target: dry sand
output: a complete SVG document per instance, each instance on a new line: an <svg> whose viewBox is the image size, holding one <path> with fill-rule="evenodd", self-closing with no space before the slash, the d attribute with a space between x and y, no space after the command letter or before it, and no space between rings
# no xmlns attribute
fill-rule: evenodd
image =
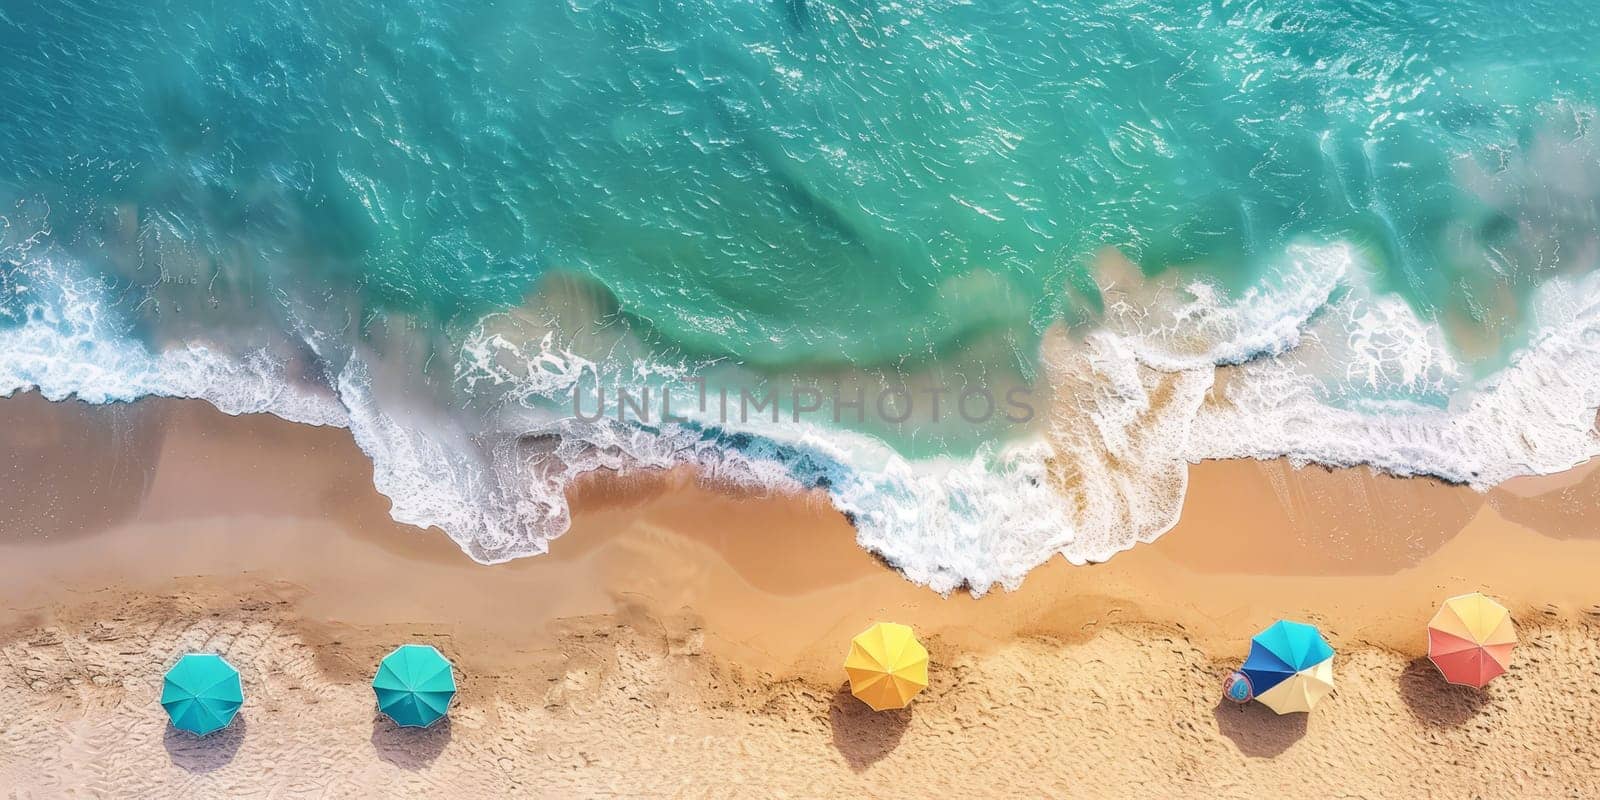
<svg viewBox="0 0 1600 800"><path fill-rule="evenodd" d="M1296 470L1277 462L1212 462L1195 467L1182 523L1163 539L1088 568L1055 562L1034 572L1018 592L944 598L908 583L858 548L845 521L818 497L746 497L701 486L685 473L594 480L574 493L574 527L547 556L489 568L469 562L442 534L395 526L348 434L257 418L228 418L199 403L153 401L96 409L29 396L0 401L0 512L9 522L0 555L0 785L13 797L100 796L863 796L1262 797L1272 792L1353 797L1600 797L1600 585L1600 534L1586 520L1600 504L1600 477L1587 469L1508 485L1489 493L1356 471ZM1220 680L1242 657L1250 634L1279 616L1318 622L1337 648L1338 692L1312 714L1277 717L1262 706L1219 703ZM1479 588L1507 600L1524 632L1512 671L1482 692L1444 686L1423 658L1422 628L1440 597ZM881 617L917 625L933 656L932 686L907 711L875 715L842 692L839 665L849 635ZM462 690L449 722L425 731L399 730L375 715L367 680L384 651L405 640L434 643L458 663ZM248 700L233 727L201 740L170 730L156 701L162 672L181 651L221 651L243 671Z"/></svg>

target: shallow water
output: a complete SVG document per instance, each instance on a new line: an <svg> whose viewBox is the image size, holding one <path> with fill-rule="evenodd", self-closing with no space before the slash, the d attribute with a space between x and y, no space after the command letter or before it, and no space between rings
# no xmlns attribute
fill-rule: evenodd
<svg viewBox="0 0 1600 800"><path fill-rule="evenodd" d="M1162 533L1176 516L1189 461L1237 455L1362 464L1481 485L1593 456L1597 333L1593 300L1600 159L1593 137L1600 64L1588 55L1600 24L1574 0L1527 2L894 3L818 2L405 3L178 0L160 5L26 0L0 9L0 192L4 197L0 386L109 403L150 394L204 397L224 409L350 427L403 522L440 527L485 562L535 553L566 527L565 483L586 470L696 463L717 477L783 489L822 485L857 524L862 543L935 588L1009 586L1051 553L1092 561ZM716 391L777 392L779 411L726 417L682 388L691 380ZM617 412L616 390L673 392L681 422ZM949 409L969 389L998 400L1000 412L975 423ZM608 419L573 418L573 392L612 392ZM873 400L903 387L918 410L902 422ZM866 412L837 408L838 386L864 393ZM1006 398L1025 398L1029 414L1004 415ZM940 420L924 402L946 388Z"/></svg>

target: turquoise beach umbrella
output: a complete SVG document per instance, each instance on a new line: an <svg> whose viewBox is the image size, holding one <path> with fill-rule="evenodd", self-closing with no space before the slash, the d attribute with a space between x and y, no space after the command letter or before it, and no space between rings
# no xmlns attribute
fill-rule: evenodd
<svg viewBox="0 0 1600 800"><path fill-rule="evenodd" d="M235 716L243 701L242 688L238 671L218 655L190 653L183 656L166 674L160 702L169 715L174 726L194 734L203 736L227 726Z"/></svg>
<svg viewBox="0 0 1600 800"><path fill-rule="evenodd" d="M1332 667L1334 651L1315 627L1301 623L1279 620L1253 638L1250 652L1241 669L1253 689L1255 699L1280 714L1308 711L1330 693L1334 687Z"/></svg>
<svg viewBox="0 0 1600 800"><path fill-rule="evenodd" d="M451 663L432 646L409 644L397 648L382 660L373 682L379 709L401 726L425 727L431 725L446 715L450 703L456 691L456 684Z"/></svg>

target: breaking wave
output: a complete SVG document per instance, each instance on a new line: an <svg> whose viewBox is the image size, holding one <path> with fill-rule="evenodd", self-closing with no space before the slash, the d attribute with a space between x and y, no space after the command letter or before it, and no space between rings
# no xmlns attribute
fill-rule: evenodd
<svg viewBox="0 0 1600 800"><path fill-rule="evenodd" d="M1109 306L1102 324L1080 334L1057 325L1040 346L1051 403L1037 435L960 458L908 459L872 436L809 423L696 419L650 426L611 418L584 421L533 400L559 400L600 366L543 338L525 347L480 326L458 352L454 379L480 397L495 396L491 414L383 397L382 357L356 346L335 370L318 373L317 338L241 352L194 342L159 350L144 343L107 307L108 284L64 267L37 235L5 250L9 295L1 309L16 324L0 331L0 394L37 390L48 398L104 403L156 396L203 399L228 414L270 413L294 422L345 427L374 463L376 488L391 499L397 522L442 529L476 560L492 563L543 552L570 524L564 489L584 473L694 466L708 479L760 491L822 490L855 524L861 545L937 591L1015 588L1030 569L1059 554L1077 564L1099 560L1164 533L1178 520L1189 464L1205 459L1253 457L1342 466L1368 464L1400 475L1427 475L1484 489L1513 476L1560 471L1600 453L1593 422L1600 399L1600 276L1552 279L1537 291L1533 305L1534 333L1506 367L1476 382L1462 374L1437 323L1424 321L1396 298L1373 291L1353 249L1340 244L1292 248L1276 277L1234 297L1208 282L1127 281L1127 275L1102 274ZM653 374L682 378L687 368L657 366Z"/></svg>

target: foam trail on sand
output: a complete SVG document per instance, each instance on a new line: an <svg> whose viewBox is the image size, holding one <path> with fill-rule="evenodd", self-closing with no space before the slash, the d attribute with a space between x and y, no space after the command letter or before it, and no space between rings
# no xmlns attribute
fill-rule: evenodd
<svg viewBox="0 0 1600 800"><path fill-rule="evenodd" d="M1207 283L1167 288L1144 300L1116 299L1106 325L1077 340L1060 333L1045 343L1050 379L1058 394L1050 435L1057 452L1053 476L1068 499L1077 538L1061 552L1075 562L1103 560L1139 542L1150 542L1177 522L1190 463L1215 458L1287 458L1297 464L1369 465L1400 475L1427 475L1483 490L1514 476L1558 472L1600 454L1594 421L1600 402L1600 278L1552 278L1535 294L1532 338L1507 368L1473 385L1465 381L1436 324L1424 322L1394 297L1373 293L1350 247L1334 246L1292 248L1280 280L1231 302ZM1405 393L1407 399L1373 398L1380 390ZM1415 398L1441 397L1439 407Z"/></svg>
<svg viewBox="0 0 1600 800"><path fill-rule="evenodd" d="M1336 466L1369 464L1399 475L1429 475L1483 489L1519 475L1551 473L1570 468L1600 453L1594 415L1600 404L1600 280L1591 274L1580 279L1556 278L1539 288L1533 304L1536 333L1509 366L1486 380L1450 395L1448 407L1436 408L1414 402L1392 401L1367 409L1332 407L1318 396L1318 386L1292 361L1265 360L1226 375L1213 401L1203 406L1189 450L1190 459L1233 457L1281 457ZM1414 358L1394 364L1376 358L1350 365L1352 375L1367 378L1390 370L1411 379L1421 378ZM1353 336L1342 343L1353 352L1367 344ZM1248 421L1254 426L1248 438L1233 431ZM1447 364L1441 351L1433 363Z"/></svg>
<svg viewBox="0 0 1600 800"><path fill-rule="evenodd" d="M94 404L131 401L146 396L203 399L228 414L271 413L292 421L313 425L348 426L348 416L335 398L313 386L292 381L289 359L263 347L236 357L196 342L157 352L137 341L106 303L107 286L103 281L77 276L27 249L9 248L0 254L8 296L0 301L0 317L13 323L0 329L0 397L35 389L51 401L73 397Z"/></svg>

